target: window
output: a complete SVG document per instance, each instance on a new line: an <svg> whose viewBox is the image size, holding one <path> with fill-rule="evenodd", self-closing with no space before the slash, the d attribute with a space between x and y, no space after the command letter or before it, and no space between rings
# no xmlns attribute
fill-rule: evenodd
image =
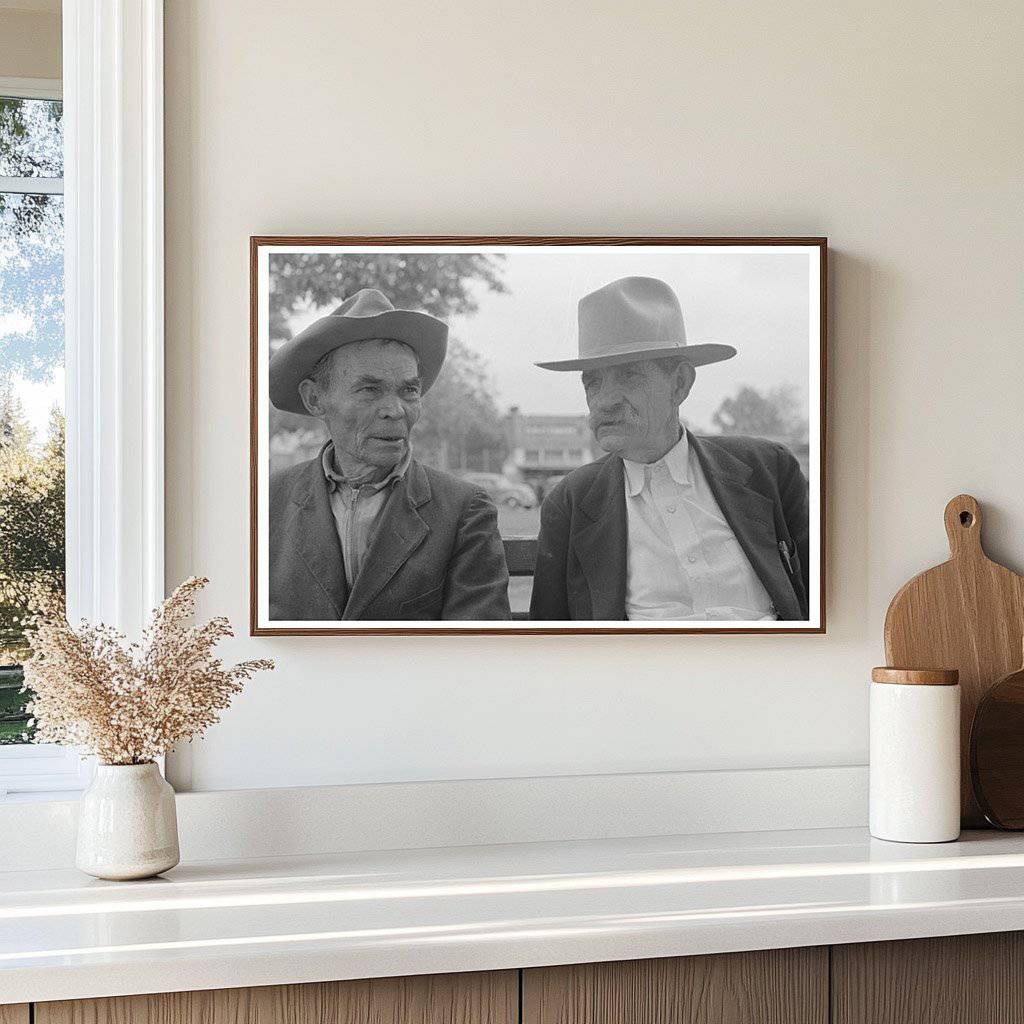
<svg viewBox="0 0 1024 1024"><path fill-rule="evenodd" d="M540 459L540 455L539 450L531 449L525 450L525 461L528 463L538 463Z"/></svg>
<svg viewBox="0 0 1024 1024"><path fill-rule="evenodd" d="M544 453L545 459L549 462L562 462L564 458L564 451L560 449L546 449Z"/></svg>
<svg viewBox="0 0 1024 1024"><path fill-rule="evenodd" d="M65 582L64 343L64 283L63 114L59 83L0 82L0 797L8 789L22 788L26 775L59 787L68 783L67 752L46 745L24 750L32 739L32 723L24 707L30 696L22 692L23 677L20 663L29 651L25 622L39 596L63 595Z"/></svg>
<svg viewBox="0 0 1024 1024"><path fill-rule="evenodd" d="M64 591L63 252L63 160L62 105L59 99L0 95L0 745L30 740L32 730L24 709L19 662L28 651L24 623L37 596Z"/></svg>
<svg viewBox="0 0 1024 1024"><path fill-rule="evenodd" d="M140 0L131 4L65 4L62 33L64 83L0 78L0 97L16 100L4 110L25 111L24 99L50 102L31 111L50 112L51 127L63 130L63 151L50 134L50 150L31 149L39 136L18 129L0 139L4 155L0 184L6 210L16 205L62 211L65 293L39 308L55 322L64 319L63 347L44 347L44 338L59 339L61 333L27 335L25 315L18 321L30 359L19 375L22 397L49 385L60 400L61 359L66 367L65 559L64 582L69 618L102 622L137 637L148 611L165 596L163 556L163 320L163 5L161 0ZM0 745L0 801L67 797L87 786L94 761L64 748L22 742ZM5 275L29 273L31 262L15 252L10 216L3 223L4 261L0 278L0 315L14 315ZM13 379L14 346L0 347L0 370ZM38 398L44 422L50 399ZM33 373L50 383L26 383ZM178 771L187 773L187 750Z"/></svg>

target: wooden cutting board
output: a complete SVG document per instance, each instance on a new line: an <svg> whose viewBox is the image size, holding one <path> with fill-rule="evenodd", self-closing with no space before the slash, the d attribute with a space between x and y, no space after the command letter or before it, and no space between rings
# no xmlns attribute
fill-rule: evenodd
<svg viewBox="0 0 1024 1024"><path fill-rule="evenodd" d="M970 729L978 702L991 685L1020 667L1022 635L1024 631L1024 578L987 558L982 545L982 510L971 495L958 495L946 505L944 517L951 559L914 577L895 594L886 614L884 636L887 665L902 668L958 668L962 692L961 731L961 814L964 827L984 827L986 823L972 793L969 760Z"/></svg>

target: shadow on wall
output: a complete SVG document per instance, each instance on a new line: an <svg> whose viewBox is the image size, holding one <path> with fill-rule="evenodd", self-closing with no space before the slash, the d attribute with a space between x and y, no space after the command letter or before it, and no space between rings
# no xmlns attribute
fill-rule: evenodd
<svg viewBox="0 0 1024 1024"><path fill-rule="evenodd" d="M827 554L826 593L831 633L836 622L857 623L862 634L881 638L882 620L869 620L869 560L844 560L843 552L868 552L871 500L869 480L870 456L875 439L871 435L871 397L872 365L876 327L872 312L883 294L886 308L892 307L891 292L896 288L893 274L889 283L881 272L866 261L839 249L828 249L828 387L825 429L827 459L823 468L827 509ZM830 426L836 423L848 424L849 442L844 444Z"/></svg>

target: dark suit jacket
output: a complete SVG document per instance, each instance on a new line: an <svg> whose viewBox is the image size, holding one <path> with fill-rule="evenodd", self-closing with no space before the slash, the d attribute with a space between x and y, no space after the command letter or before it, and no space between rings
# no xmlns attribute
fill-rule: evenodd
<svg viewBox="0 0 1024 1024"><path fill-rule="evenodd" d="M609 456L571 472L543 502L530 618L545 620L625 620L627 525L623 461L619 457ZM741 546L783 620L808 619L808 485L793 454L781 444L745 436L700 437L688 435L715 498ZM778 544L786 543L793 572L789 571Z"/></svg>
<svg viewBox="0 0 1024 1024"><path fill-rule="evenodd" d="M320 456L274 475L270 482L269 523L269 611L271 620L478 620L510 618L507 568L494 505L483 491L449 474L411 462L404 477L394 486L380 515L370 546L350 593L347 585L341 550Z"/></svg>

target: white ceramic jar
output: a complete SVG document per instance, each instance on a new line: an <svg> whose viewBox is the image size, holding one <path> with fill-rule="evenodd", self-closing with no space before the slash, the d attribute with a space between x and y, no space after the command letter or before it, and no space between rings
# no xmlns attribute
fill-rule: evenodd
<svg viewBox="0 0 1024 1024"><path fill-rule="evenodd" d="M960 690L956 670L874 668L870 696L870 833L878 839L911 843L947 842L958 838L960 830Z"/></svg>
<svg viewBox="0 0 1024 1024"><path fill-rule="evenodd" d="M154 876L175 866L180 860L174 790L162 776L157 765L151 762L138 765L97 765L93 781L80 800L76 864L79 869L96 877L114 880L138 879Z"/></svg>

